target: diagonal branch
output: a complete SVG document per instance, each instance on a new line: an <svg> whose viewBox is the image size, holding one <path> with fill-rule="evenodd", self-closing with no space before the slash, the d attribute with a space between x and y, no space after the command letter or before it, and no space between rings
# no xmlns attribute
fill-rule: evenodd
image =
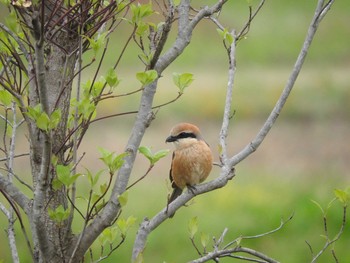
<svg viewBox="0 0 350 263"><path fill-rule="evenodd" d="M30 215L31 213L30 205L31 203L30 199L26 196L12 183L5 177L2 175L0 175L0 191L6 193L13 200L24 210L27 215Z"/></svg>
<svg viewBox="0 0 350 263"><path fill-rule="evenodd" d="M303 45L293 69L285 87L282 93L275 106L262 127L254 139L243 149L229 160L231 166L234 166L246 158L251 154L256 151L267 135L271 129L279 115L286 102L298 76L305 60L306 56L318 27L319 24L329 10L334 1L335 0L331 0L324 6L324 0L319 0L316 9L314 16L310 25L305 39Z"/></svg>

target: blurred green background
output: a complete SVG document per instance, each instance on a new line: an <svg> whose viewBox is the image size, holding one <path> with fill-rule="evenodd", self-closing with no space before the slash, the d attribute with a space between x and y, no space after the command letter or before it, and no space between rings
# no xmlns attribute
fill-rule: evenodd
<svg viewBox="0 0 350 263"><path fill-rule="evenodd" d="M322 213L311 200L317 200L324 208L333 197L333 190L337 188L344 189L350 186L350 146L348 138L350 134L350 76L349 72L350 60L350 6L345 0L337 0L322 23L309 52L306 62L293 91L280 117L270 133L257 152L236 167L236 177L224 188L195 198L188 207L181 208L174 218L167 221L150 234L144 256L146 262L185 262L198 257L189 239L187 223L192 217L197 216L199 223L199 235L203 232L218 238L225 227L229 229L225 241L229 241L241 235L254 235L268 231L278 226L281 218L287 218L294 212L294 218L278 233L255 240L243 241L242 245L256 249L282 262L310 262L311 255L305 240L309 241L316 254L324 245ZM271 0L266 2L261 12L253 22L249 34L237 46L237 68L233 100L234 117L231 122L228 143L229 154L235 154L253 139L271 110L286 82L301 46L311 19L316 1L306 0L285 1ZM227 81L227 56L214 24L205 20L194 32L191 44L179 59L164 72L155 99L155 106L177 97L177 90L172 81L172 72L189 72L194 74L195 80L178 101L160 109L141 143L155 151L172 148L164 142L171 127L179 121L193 122L200 127L217 160L217 148ZM150 218L164 208L169 190L168 173L171 159L170 155L162 159L146 178L130 190L128 203L122 214L124 218L132 215L137 217L137 223L129 232L125 244L104 262L129 262L133 243L138 224L146 217ZM102 167L97 147L104 147L111 151L122 152L125 145L134 119L133 114L101 121L92 125L79 152L86 153L79 169L83 172L85 166L95 172ZM115 92L123 93L140 88L134 74L144 69L137 57L139 53L134 43L127 49L117 73L122 81ZM230 28L240 29L248 17L247 0L231 1L219 16L223 24ZM107 101L98 108L98 117L137 109L140 93L132 96ZM115 33L103 70L108 69L114 62L127 38L131 27L124 23ZM350 230L348 222L343 237L333 246L341 263L349 259ZM334 235L340 226L342 207L336 202L328 213L330 234ZM134 168L131 181L141 177L148 168L148 163L142 156L138 156ZM1 231L0 261L10 262L9 252L5 231ZM21 262L30 262L22 236L18 230ZM28 163L22 160L16 161L18 174L25 177ZM18 139L18 152L25 151L26 139L24 135ZM331 252L327 251L318 262L332 262ZM86 193L84 178L78 185L81 194ZM214 167L209 180L219 175L219 169ZM0 213L1 228L6 229L5 217ZM99 244L94 247L96 261L99 254ZM77 219L75 231L79 231L82 223ZM92 69L84 77L85 81L91 77ZM251 0L255 7L259 1ZM175 38L172 34L169 43Z"/></svg>

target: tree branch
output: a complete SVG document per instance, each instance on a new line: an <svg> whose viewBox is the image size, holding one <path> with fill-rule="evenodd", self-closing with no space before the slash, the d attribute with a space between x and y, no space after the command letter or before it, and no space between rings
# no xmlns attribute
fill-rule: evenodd
<svg viewBox="0 0 350 263"><path fill-rule="evenodd" d="M201 20L205 17L210 16L215 13L218 12L227 1L228 0L221 0L211 7L205 7L199 11L197 15L189 23L189 18L190 0L185 0L181 2L178 8L179 18L178 32L177 37L174 44L164 55L160 57L154 67L157 72L160 73L172 63L183 51L190 42L193 30L199 22Z"/></svg>
<svg viewBox="0 0 350 263"><path fill-rule="evenodd" d="M233 167L254 152L255 152L271 129L279 115L286 102L298 76L305 60L306 56L319 24L324 17L326 13L330 8L334 0L330 0L324 7L324 0L319 0L316 9L314 16L308 30L308 32L304 41L303 46L299 54L296 62L290 76L282 93L275 106L262 127L254 139L243 149L229 160L231 166Z"/></svg>
<svg viewBox="0 0 350 263"><path fill-rule="evenodd" d="M4 176L0 174L0 191L5 193L21 207L27 215L31 216L31 211L30 207L31 203L30 199L26 196Z"/></svg>
<svg viewBox="0 0 350 263"><path fill-rule="evenodd" d="M258 251L249 248L243 247L237 246L239 247L231 248L233 249L220 250L209 253L205 256L195 260L188 262L191 263L201 263L209 261L213 259L219 258L222 257L235 257L237 256L232 256L232 254L239 253L243 253L251 255L263 260L265 261L258 261L253 259L249 259L250 261L263 262L273 263L277 263L279 262ZM247 260L249 260L246 258L242 258Z"/></svg>
<svg viewBox="0 0 350 263"><path fill-rule="evenodd" d="M34 231L38 238L39 248L45 258L50 258L50 245L48 237L48 234L45 229L45 225L42 220L43 216L42 214L45 206L45 194L49 185L49 169L51 157L51 140L48 132L40 132L42 143L38 150L42 150L42 153L38 153L41 158L41 163L39 175L32 175L37 177L37 183L35 186L32 216ZM39 21L39 13L34 12L32 21L34 30L34 34L36 42L35 45L36 69L36 77L38 86L40 102L43 110L49 117L51 112L48 97L48 91L45 76L46 75L44 53L44 38L42 30L43 26Z"/></svg>
<svg viewBox="0 0 350 263"><path fill-rule="evenodd" d="M228 51L229 53L229 61L228 80L225 105L224 110L222 125L219 138L220 149L220 153L219 159L220 157L221 164L227 163L227 148L226 148L228 132L230 118L231 114L232 98L234 84L236 67L235 54L236 46L236 42L235 31L232 31L231 34L233 38L233 41Z"/></svg>
<svg viewBox="0 0 350 263"><path fill-rule="evenodd" d="M194 197L198 195L206 193L222 187L226 185L228 181L234 177L234 170L230 170L227 172L228 167L224 166L221 170L221 173L219 177L207 183L201 184L196 186L195 188L185 192L156 215L150 220L146 218L141 224L138 231L134 244L132 257L134 261L138 256L145 248L146 242L149 234L168 218L170 215L174 214L177 209L184 205Z"/></svg>

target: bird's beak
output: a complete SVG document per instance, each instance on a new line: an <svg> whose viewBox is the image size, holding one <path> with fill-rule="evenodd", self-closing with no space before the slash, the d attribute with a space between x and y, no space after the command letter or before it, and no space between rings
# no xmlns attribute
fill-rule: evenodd
<svg viewBox="0 0 350 263"><path fill-rule="evenodd" d="M168 143L169 142L173 142L177 140L177 138L173 136L168 136L170 137L167 137L165 142Z"/></svg>

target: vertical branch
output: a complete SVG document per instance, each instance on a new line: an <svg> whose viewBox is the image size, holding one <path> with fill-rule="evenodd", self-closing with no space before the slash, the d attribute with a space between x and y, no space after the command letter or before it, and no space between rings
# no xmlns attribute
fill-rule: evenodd
<svg viewBox="0 0 350 263"><path fill-rule="evenodd" d="M7 157L8 181L12 183L13 175L13 167L15 151L15 146L17 127L16 110L16 106L15 102L12 102L11 109L13 114L12 119L12 131L9 150L9 153ZM14 212L12 207L10 207L7 215L9 224L7 234L8 232L10 246L12 257L14 263L19 263L19 259L16 242L15 235L14 227L15 217Z"/></svg>
<svg viewBox="0 0 350 263"><path fill-rule="evenodd" d="M79 51L77 63L78 67L78 72L76 96L76 102L77 100L76 106L74 110L74 130L78 130L79 120L79 114L78 107L80 100L81 79L82 75L82 53L83 49L82 44L82 37L79 37ZM75 132L73 136L73 145L72 155L73 166L72 173L76 175L76 170L78 159L77 155L78 149L78 132ZM72 223L73 219L75 206L76 188L76 182L74 182L71 189L71 200L72 200L70 213L68 222L68 226L67 230L70 230L71 228Z"/></svg>
<svg viewBox="0 0 350 263"><path fill-rule="evenodd" d="M235 32L234 29L231 33L232 37L233 37L233 41L228 51L229 55L229 62L228 81L226 94L226 98L223 117L222 125L219 138L220 148L220 158L221 164L225 164L227 161L227 152L226 143L227 145L226 139L227 139L229 123L231 114L232 98L234 84L236 67L235 55L236 45L236 39Z"/></svg>
<svg viewBox="0 0 350 263"><path fill-rule="evenodd" d="M40 146L43 146L38 148L42 150L39 156L41 156L41 162L39 175L37 175L38 178L34 193L33 210L33 224L35 233L38 239L39 248L45 258L49 258L50 252L50 245L47 233L45 229L45 225L41 219L43 216L42 212L45 206L46 194L49 183L49 168L51 156L51 141L48 132L40 132L42 141ZM50 112L45 75L44 42L44 37L42 34L42 29L44 25L39 22L39 16L38 12L34 12L32 20L34 35L36 41L35 45L36 71L36 77L39 93L39 97L42 108L45 113L50 117Z"/></svg>

